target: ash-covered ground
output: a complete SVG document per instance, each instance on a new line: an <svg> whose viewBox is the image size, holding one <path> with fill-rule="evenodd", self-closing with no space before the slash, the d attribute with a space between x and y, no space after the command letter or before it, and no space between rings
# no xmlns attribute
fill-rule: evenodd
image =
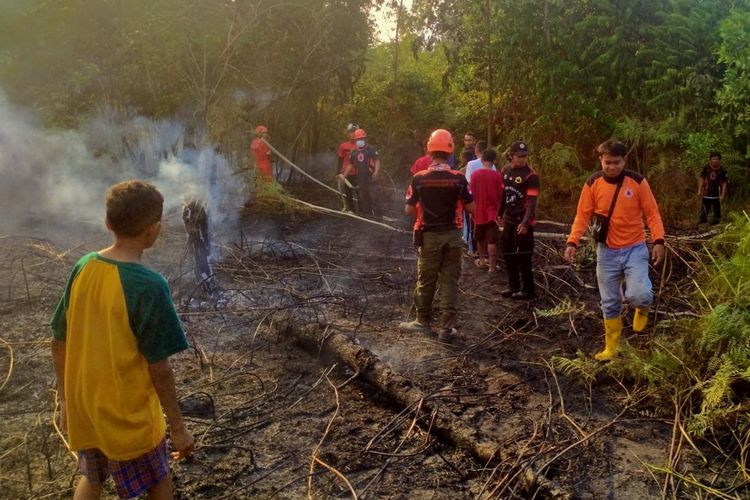
<svg viewBox="0 0 750 500"><path fill-rule="evenodd" d="M566 377L552 368L550 357L594 352L603 342L591 259L577 272L562 263L559 240L538 238L536 261L539 298L532 304L501 299L504 272L490 278L466 256L461 281L459 335L449 344L430 336L399 333L396 324L409 316L416 263L410 235L371 226L341 216L261 214L251 206L245 212L240 231L231 241L214 241L216 278L222 294L211 298L196 283L182 227L170 226L143 262L167 276L192 347L173 358L181 404L197 443L194 456L173 466L177 498L351 498L425 498L660 498L664 479L651 473L645 464L666 465L672 444L672 423L653 409L635 404L642 397L623 381L605 378L588 381ZM50 359L48 321L73 263L84 253L107 245L107 237L96 225L82 235L48 238L8 235L0 237L0 414L0 498L69 498L76 478L76 462L53 426L54 377ZM359 378L339 360L323 358L274 332L274 324L289 319L325 324L333 331L349 335L434 400L454 418L476 428L476 438L496 443L499 451L490 463L480 463L463 449L449 445L430 433L418 408L403 408ZM648 336L629 337L632 345L646 345ZM539 232L559 232L565 229L553 225L539 227ZM406 229L409 222L401 218L393 224ZM687 450L682 462L691 464Z"/></svg>

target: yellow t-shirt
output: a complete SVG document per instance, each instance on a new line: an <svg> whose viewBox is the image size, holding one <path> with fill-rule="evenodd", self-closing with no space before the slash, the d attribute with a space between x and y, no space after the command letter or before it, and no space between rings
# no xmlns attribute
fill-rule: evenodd
<svg viewBox="0 0 750 500"><path fill-rule="evenodd" d="M166 424L147 366L189 347L173 304L167 283L161 275L139 264L118 262L90 253L79 260L72 272L65 290L51 321L54 338L66 341L65 369L64 380L69 442L72 451L97 448L111 460L130 460L153 450L165 436Z"/></svg>

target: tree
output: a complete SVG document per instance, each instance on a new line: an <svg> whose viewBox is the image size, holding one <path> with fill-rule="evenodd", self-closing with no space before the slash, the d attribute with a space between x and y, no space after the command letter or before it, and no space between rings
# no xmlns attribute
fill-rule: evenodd
<svg viewBox="0 0 750 500"><path fill-rule="evenodd" d="M719 49L719 62L726 65L721 87L717 94L717 101L722 107L721 121L729 128L742 147L747 166L750 167L750 16L750 8L747 3L738 2L728 17L722 22L720 27L721 45Z"/></svg>

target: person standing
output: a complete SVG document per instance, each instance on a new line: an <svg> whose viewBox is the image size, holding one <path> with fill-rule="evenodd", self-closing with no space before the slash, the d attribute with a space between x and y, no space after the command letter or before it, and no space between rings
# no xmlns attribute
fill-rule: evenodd
<svg viewBox="0 0 750 500"><path fill-rule="evenodd" d="M272 159L272 154L270 149L265 142L268 132L267 126L259 125L255 128L254 137L251 143L251 151L253 152L255 160L255 165L262 178L269 180L273 180Z"/></svg>
<svg viewBox="0 0 750 500"><path fill-rule="evenodd" d="M342 193L343 201L343 211L354 212L354 192L357 183L356 176L346 177L345 173L349 165L351 153L356 147L354 136L355 131L360 127L351 122L346 129L348 139L340 144L338 148L337 155L336 178L339 192Z"/></svg>
<svg viewBox="0 0 750 500"><path fill-rule="evenodd" d="M464 225L462 237L467 247L467 254L472 258L477 255L477 244L476 237L474 233L474 228L475 224L471 215L464 211ZM486 141L480 140L474 144L474 155L476 159L470 160L467 164L464 173L468 183L471 184L471 177L474 172L482 168L481 154L487 147ZM464 138L464 143L469 142L473 137L470 132ZM493 170L496 170L493 165Z"/></svg>
<svg viewBox="0 0 750 500"><path fill-rule="evenodd" d="M501 175L493 169L497 156L495 149L486 149L482 152L481 159L483 166L480 170L474 172L469 183L470 191L474 197L475 207L474 215L475 231L478 252L477 267L488 266L488 274L496 273L496 266L498 227L496 218L499 211L501 197L503 193L503 183Z"/></svg>
<svg viewBox="0 0 750 500"><path fill-rule="evenodd" d="M414 303L416 307L416 320L400 323L399 328L408 332L430 332L433 313L433 299L439 282L440 288L439 307L440 315L438 337L442 340L449 340L455 332L458 297L458 283L461 267L461 209L465 209L471 213L475 208L465 177L446 163L455 148L452 135L446 129L437 129L431 135L426 148L433 161L428 169L415 174L408 189L405 212L416 217L414 228L414 238L418 253L417 283L414 292Z"/></svg>
<svg viewBox="0 0 750 500"><path fill-rule="evenodd" d="M653 300L652 285L648 275L649 254L644 227L644 218L650 230L653 241L652 257L655 265L661 264L665 254L665 233L657 203L644 176L636 172L625 169L627 149L623 143L610 139L599 145L597 151L602 170L592 175L583 186L564 256L568 262L573 262L581 238L593 214L597 220L594 238L597 243L597 279L604 321L605 349L595 355L595 360L604 361L613 359L617 355L622 328L622 282L624 278L626 300L636 308L633 323L633 331L640 332L646 328L648 320L648 309Z"/></svg>
<svg viewBox="0 0 750 500"><path fill-rule="evenodd" d="M527 162L529 151L528 145L522 141L516 141L511 144L508 156L510 163L503 168L501 173L504 189L497 221L502 221L503 226L502 241L502 249L507 270L509 287L501 292L502 297L524 300L535 298L535 286L532 265L534 246L534 227L536 223L535 212L540 189L539 175Z"/></svg>
<svg viewBox="0 0 750 500"><path fill-rule="evenodd" d="M488 147L487 141L482 140L476 141L475 149L475 153L476 159L469 162L467 165L465 173L468 182L471 183L471 177L474 172L483 168L483 162L481 158L482 154ZM493 165L491 170L496 170L495 164Z"/></svg>
<svg viewBox="0 0 750 500"><path fill-rule="evenodd" d="M178 402L169 356L189 347L174 306L167 282L161 275L141 265L142 252L153 246L160 232L164 198L150 183L134 180L120 183L109 188L106 197L106 226L114 235L114 243L105 249L85 255L75 265L50 322L52 337L51 348L61 408L60 427L68 436L70 449L78 453L81 477L73 498L100 498L106 477L112 475L120 498L131 498L148 492L148 498L172 498L172 483L168 459L165 414L170 428L170 438L176 450L170 455L175 459L185 458L193 451L194 439L185 426Z"/></svg>
<svg viewBox="0 0 750 500"><path fill-rule="evenodd" d="M709 155L709 164L705 165L701 173L698 185L698 194L701 198L701 208L699 220L699 224L708 222L708 214L713 208L713 215L712 224L718 224L721 219L721 206L726 193L728 182L728 178L726 170L721 165L721 153L712 151Z"/></svg>
<svg viewBox="0 0 750 500"><path fill-rule="evenodd" d="M355 184L358 188L358 212L363 215L368 216L375 216L372 195L372 182L377 179L380 167L380 162L378 153L376 149L367 143L367 133L362 129L357 129L353 135L355 142L355 149L350 152L350 160L343 175L348 179L352 179L357 180Z"/></svg>
<svg viewBox="0 0 750 500"><path fill-rule="evenodd" d="M476 135L472 131L467 131L464 135L463 141L464 143L464 150L469 150L467 161L467 163L471 161L477 160L479 158L475 151L475 149L477 142ZM486 147L486 140L485 142L485 149Z"/></svg>
<svg viewBox="0 0 750 500"><path fill-rule="evenodd" d="M426 150L426 143L424 147L425 154L416 159L410 169L410 174L413 176L420 171L427 170L432 162L431 156Z"/></svg>

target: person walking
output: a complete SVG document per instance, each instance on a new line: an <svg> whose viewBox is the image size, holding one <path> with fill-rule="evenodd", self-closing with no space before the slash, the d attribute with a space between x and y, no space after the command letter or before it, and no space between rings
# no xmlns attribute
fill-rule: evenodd
<svg viewBox="0 0 750 500"><path fill-rule="evenodd" d="M648 321L648 309L653 300L652 285L648 275L649 255L644 228L644 218L654 240L651 255L655 265L659 265L664 258L665 252L664 228L656 201L645 177L636 172L625 169L627 149L623 143L611 139L600 144L597 149L602 170L589 177L582 189L564 257L569 262L573 263L581 237L586 229L592 216L596 218L594 226L593 237L597 244L597 279L604 321L605 349L595 355L595 360L604 361L613 359L617 355L622 329L622 281L625 286L624 295L626 300L636 308L633 323L633 331L640 332L646 328Z"/></svg>
<svg viewBox="0 0 750 500"><path fill-rule="evenodd" d="M418 253L417 272L417 281L414 292L414 303L416 307L416 320L400 323L399 328L408 332L430 332L433 315L433 299L439 283L439 308L438 337L442 340L449 340L455 333L458 296L458 283L461 267L461 242L462 208L473 213L474 205L465 177L446 163L455 148L452 134L444 129L437 129L431 135L427 145L427 150L433 160L428 169L415 174L407 191L405 212L416 217L414 228L414 238Z"/></svg>

